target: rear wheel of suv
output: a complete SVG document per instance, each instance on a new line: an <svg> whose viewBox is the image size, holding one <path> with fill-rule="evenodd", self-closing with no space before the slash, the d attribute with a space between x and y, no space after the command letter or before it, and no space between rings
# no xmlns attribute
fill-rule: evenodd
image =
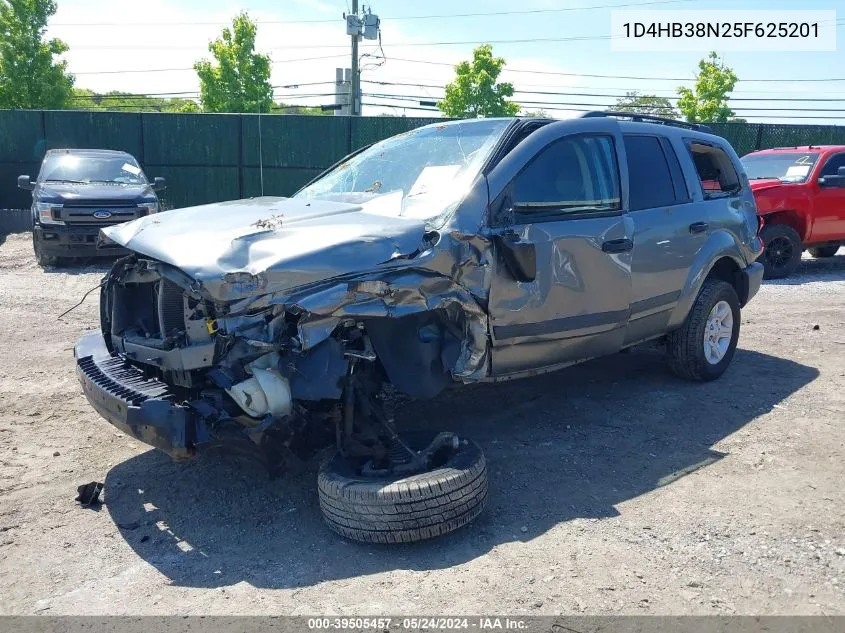
<svg viewBox="0 0 845 633"><path fill-rule="evenodd" d="M813 247L809 248L808 251L813 258L827 258L835 256L838 251L840 247L839 243L834 245L829 245L825 246Z"/></svg>
<svg viewBox="0 0 845 633"><path fill-rule="evenodd" d="M800 261L803 248L800 237L794 229L784 224L765 225L760 235L766 247L758 260L764 265L764 279L777 279L787 277L796 269Z"/></svg>
<svg viewBox="0 0 845 633"><path fill-rule="evenodd" d="M486 501L488 486L486 464L481 448L473 442L464 440L444 461L428 471L410 475L367 476L357 471L346 458L337 454L321 466L318 478L319 501L325 521L332 530L350 539L371 543L398 543L419 541L451 532L469 523L481 513ZM420 434L405 438L414 450L419 450L430 442L435 435Z"/></svg>
<svg viewBox="0 0 845 633"><path fill-rule="evenodd" d="M667 346L673 370L680 376L690 380L703 381L713 380L722 375L730 363L735 352L740 329L740 310L738 296L733 286L723 280L707 279L682 326L668 335Z"/></svg>

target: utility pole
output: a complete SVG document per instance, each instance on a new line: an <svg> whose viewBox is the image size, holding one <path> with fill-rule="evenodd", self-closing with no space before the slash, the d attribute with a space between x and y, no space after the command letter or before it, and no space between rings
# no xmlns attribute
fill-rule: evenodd
<svg viewBox="0 0 845 633"><path fill-rule="evenodd" d="M359 58L359 47L360 29L359 32L351 36L351 53L352 57L351 62L351 116L360 116L361 112L360 107L360 81ZM358 0L352 0L352 12L358 20Z"/></svg>
<svg viewBox="0 0 845 633"><path fill-rule="evenodd" d="M351 38L351 74L350 115L355 116L361 116L361 107L359 42L362 36L368 40L380 40L380 22L378 16L372 13L369 6L363 7L364 15L359 15L358 0L352 0L352 8L351 13L345 15L346 23L346 32Z"/></svg>

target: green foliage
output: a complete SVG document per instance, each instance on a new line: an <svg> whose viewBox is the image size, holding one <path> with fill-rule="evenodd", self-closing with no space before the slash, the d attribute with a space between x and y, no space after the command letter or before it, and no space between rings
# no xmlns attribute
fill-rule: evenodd
<svg viewBox="0 0 845 633"><path fill-rule="evenodd" d="M224 28L220 37L209 44L209 49L216 63L205 60L198 61L194 66L201 84L201 102L204 110L210 112L270 112L273 105L272 95L270 57L255 53L256 26L244 12L234 18L231 28Z"/></svg>
<svg viewBox="0 0 845 633"><path fill-rule="evenodd" d="M179 98L157 98L137 95L116 91L112 91L102 94L95 93L89 89L75 88L68 105L72 109L112 111L151 111L189 113L201 111L199 105L192 100Z"/></svg>
<svg viewBox="0 0 845 633"><path fill-rule="evenodd" d="M472 62L463 61L455 67L456 76L454 81L446 86L444 99L438 102L438 107L447 117L462 118L510 116L518 114L520 108L518 104L508 101L506 97L512 97L514 93L513 85L509 83L495 83L506 63L503 57L493 57L491 45L485 44L474 49Z"/></svg>
<svg viewBox="0 0 845 633"><path fill-rule="evenodd" d="M614 105L608 108L610 110L639 113L649 115L670 118L677 118L678 114L668 99L664 97L659 97L655 95L642 94L637 91L625 92L625 97L619 98Z"/></svg>
<svg viewBox="0 0 845 633"><path fill-rule="evenodd" d="M303 106L280 103L273 108L273 112L279 114L315 115L322 116L333 116L334 112L329 110L324 112L320 106Z"/></svg>
<svg viewBox="0 0 845 633"><path fill-rule="evenodd" d="M74 78L66 72L66 61L56 61L55 57L67 51L67 45L59 39L43 40L48 19L57 12L54 0L0 0L0 108L15 109L55 109L64 107L71 94Z"/></svg>
<svg viewBox="0 0 845 633"><path fill-rule="evenodd" d="M694 89L680 87L676 90L680 96L677 106L689 122L716 123L726 122L732 118L734 113L728 105L728 100L738 80L737 76L732 69L724 65L716 53L712 51L708 57L699 62Z"/></svg>

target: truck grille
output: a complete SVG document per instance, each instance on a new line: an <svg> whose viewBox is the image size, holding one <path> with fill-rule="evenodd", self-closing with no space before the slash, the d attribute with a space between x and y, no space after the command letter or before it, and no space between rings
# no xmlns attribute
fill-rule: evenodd
<svg viewBox="0 0 845 633"><path fill-rule="evenodd" d="M67 224L107 226L136 219L146 212L146 209L141 209L134 205L130 206L116 207L105 205L77 206L69 206L65 204L62 208L56 209L54 213L56 219L63 221ZM99 218L94 215L97 211L106 211L112 215L106 218Z"/></svg>

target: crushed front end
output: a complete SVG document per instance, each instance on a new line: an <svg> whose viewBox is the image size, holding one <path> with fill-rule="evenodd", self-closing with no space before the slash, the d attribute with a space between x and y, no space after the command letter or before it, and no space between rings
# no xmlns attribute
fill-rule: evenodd
<svg viewBox="0 0 845 633"><path fill-rule="evenodd" d="M395 271L381 279L327 281L296 295L265 293L257 286L252 297L234 301L217 301L177 267L133 254L117 261L102 283L100 302L101 332L83 336L75 346L78 375L89 402L103 418L126 433L177 458L189 458L198 451L213 448L252 454L274 471L295 470L319 450L334 443L343 451L371 461L374 468L389 457L397 436L384 394L400 391L414 397L432 397L456 378L469 380L486 372L487 357L484 313L465 292L444 278L419 271ZM240 285L255 282L235 275L229 282Z"/></svg>
<svg viewBox="0 0 845 633"><path fill-rule="evenodd" d="M77 372L87 399L102 417L126 433L177 458L188 458L201 449L224 447L229 450L254 454L272 469L286 468L309 457L317 447L330 443L348 363L337 339L331 339L309 356L291 355L298 347L295 318L280 305L275 305L233 316L195 290L195 283L173 266L131 255L118 261L102 282L100 302L101 332L84 335L75 346ZM303 376L319 372L321 381L306 381ZM293 393L300 397L294 404Z"/></svg>

